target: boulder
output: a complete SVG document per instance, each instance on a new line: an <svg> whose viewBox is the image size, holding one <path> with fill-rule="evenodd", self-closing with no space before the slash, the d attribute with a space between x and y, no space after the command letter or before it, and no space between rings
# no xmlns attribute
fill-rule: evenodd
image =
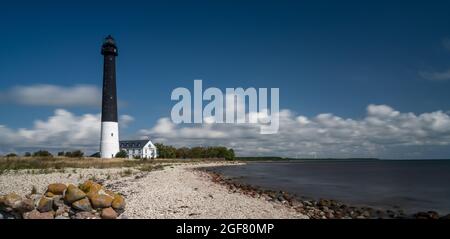
<svg viewBox="0 0 450 239"><path fill-rule="evenodd" d="M330 200L322 199L320 199L318 203L318 206L325 207L330 207L331 205L331 204Z"/></svg>
<svg viewBox="0 0 450 239"><path fill-rule="evenodd" d="M42 213L35 209L29 212L24 213L23 216L24 219L53 219L54 217L54 215L52 211Z"/></svg>
<svg viewBox="0 0 450 239"><path fill-rule="evenodd" d="M0 207L4 207L17 208L22 199L23 198L15 193L9 193L2 198L0 203Z"/></svg>
<svg viewBox="0 0 450 239"><path fill-rule="evenodd" d="M48 197L53 197L56 195L51 192L46 192L44 195Z"/></svg>
<svg viewBox="0 0 450 239"><path fill-rule="evenodd" d="M95 194L93 195L90 197L92 205L94 208L104 208L111 207L113 199L111 196L103 194Z"/></svg>
<svg viewBox="0 0 450 239"><path fill-rule="evenodd" d="M103 193L106 194L112 197L112 198L116 198L115 197L117 194L110 190L103 190L102 194Z"/></svg>
<svg viewBox="0 0 450 239"><path fill-rule="evenodd" d="M37 208L38 211L42 213L43 212L48 212L52 210L53 208L53 199L49 198L45 196L42 196L38 203Z"/></svg>
<svg viewBox="0 0 450 239"><path fill-rule="evenodd" d="M65 190L67 189L67 186L65 184L59 183L48 184L47 192L51 193L55 195L63 195Z"/></svg>
<svg viewBox="0 0 450 239"><path fill-rule="evenodd" d="M116 219L118 215L117 214L117 213L113 208L109 207L107 208L102 209L101 216L102 219Z"/></svg>
<svg viewBox="0 0 450 239"><path fill-rule="evenodd" d="M73 204L72 202L72 207L78 210L83 211L92 211L92 207L90 202L88 198L83 198L83 199L76 201Z"/></svg>
<svg viewBox="0 0 450 239"><path fill-rule="evenodd" d="M86 193L93 192L98 192L102 187L101 185L97 183L92 181L93 180L88 180L79 186L80 189Z"/></svg>
<svg viewBox="0 0 450 239"><path fill-rule="evenodd" d="M90 212L86 212L82 211L84 212L79 212L74 215L73 218L74 219L100 219L99 217L94 214Z"/></svg>
<svg viewBox="0 0 450 239"><path fill-rule="evenodd" d="M125 207L125 201L123 197L121 195L117 194L114 197L113 201L112 202L112 208L116 209L117 210L123 210Z"/></svg>
<svg viewBox="0 0 450 239"><path fill-rule="evenodd" d="M26 212L31 211L35 208L35 205L33 200L28 198L25 198L21 200L17 208L15 208L18 212L22 213Z"/></svg>
<svg viewBox="0 0 450 239"><path fill-rule="evenodd" d="M75 202L86 197L86 195L82 190L71 184L71 185L68 186L65 193L65 197L64 198L66 202L71 203Z"/></svg>
<svg viewBox="0 0 450 239"><path fill-rule="evenodd" d="M419 212L413 215L415 217L413 218L420 219L437 219L439 218L439 214L437 212L431 211L427 211L429 212Z"/></svg>

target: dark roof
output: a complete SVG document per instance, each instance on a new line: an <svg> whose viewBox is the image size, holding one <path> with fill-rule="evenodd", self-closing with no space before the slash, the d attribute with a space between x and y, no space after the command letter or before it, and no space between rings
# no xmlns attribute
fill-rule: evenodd
<svg viewBox="0 0 450 239"><path fill-rule="evenodd" d="M126 148L124 149L133 148L141 148L145 146L149 141L150 140L123 140L125 141L120 141L119 144L120 148Z"/></svg>

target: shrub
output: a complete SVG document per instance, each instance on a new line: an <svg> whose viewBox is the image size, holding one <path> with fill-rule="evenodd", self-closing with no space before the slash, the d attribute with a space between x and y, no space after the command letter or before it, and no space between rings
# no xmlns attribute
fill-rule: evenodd
<svg viewBox="0 0 450 239"><path fill-rule="evenodd" d="M67 157L74 158L81 158L85 155L84 154L82 151L78 150L70 152L65 152L65 154L63 154Z"/></svg>
<svg viewBox="0 0 450 239"><path fill-rule="evenodd" d="M30 152L25 152L24 156L27 157L31 157L32 156Z"/></svg>
<svg viewBox="0 0 450 239"><path fill-rule="evenodd" d="M189 158L222 158L228 160L235 160L235 155L234 150L230 148L215 146L217 147L201 147L199 146L190 148L184 147L178 149L172 146L165 145L160 143L154 144L157 148L159 158L184 158L182 159Z"/></svg>
<svg viewBox="0 0 450 239"><path fill-rule="evenodd" d="M17 157L17 154L13 153L10 153L5 156L7 157L9 158L10 157Z"/></svg>
<svg viewBox="0 0 450 239"><path fill-rule="evenodd" d="M92 157L100 158L101 154L100 156L100 152L97 152L89 156Z"/></svg>
<svg viewBox="0 0 450 239"><path fill-rule="evenodd" d="M128 156L127 152L123 150L122 150L116 154L115 157L118 158L127 158Z"/></svg>
<svg viewBox="0 0 450 239"><path fill-rule="evenodd" d="M78 158L80 158L84 156L84 153L80 150L76 150L72 152L71 153L71 157Z"/></svg>
<svg viewBox="0 0 450 239"><path fill-rule="evenodd" d="M64 156L65 154L63 151L62 152L58 152L57 155L60 156Z"/></svg>
<svg viewBox="0 0 450 239"><path fill-rule="evenodd" d="M33 153L33 156L36 157L52 157L53 155L49 152L45 150L40 150L38 151Z"/></svg>

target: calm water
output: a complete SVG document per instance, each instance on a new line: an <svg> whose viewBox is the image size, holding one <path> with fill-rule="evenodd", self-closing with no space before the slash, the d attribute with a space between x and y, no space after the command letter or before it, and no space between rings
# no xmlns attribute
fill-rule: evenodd
<svg viewBox="0 0 450 239"><path fill-rule="evenodd" d="M323 198L334 199L356 206L370 206L375 208L392 209L400 208L409 213L426 210L435 210L442 214L450 213L450 161L439 160L377 161L351 161L289 162L249 163L246 165L217 167L213 170L240 182L256 185L268 189L281 190L293 193L300 197L315 199Z"/></svg>

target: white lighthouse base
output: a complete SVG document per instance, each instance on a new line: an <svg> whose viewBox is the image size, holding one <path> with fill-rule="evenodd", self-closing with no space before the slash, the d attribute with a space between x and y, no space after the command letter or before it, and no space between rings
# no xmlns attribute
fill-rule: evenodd
<svg viewBox="0 0 450 239"><path fill-rule="evenodd" d="M118 122L102 122L101 125L101 133L100 154L101 158L114 158L115 156L119 151L120 150L119 145L119 137Z"/></svg>

